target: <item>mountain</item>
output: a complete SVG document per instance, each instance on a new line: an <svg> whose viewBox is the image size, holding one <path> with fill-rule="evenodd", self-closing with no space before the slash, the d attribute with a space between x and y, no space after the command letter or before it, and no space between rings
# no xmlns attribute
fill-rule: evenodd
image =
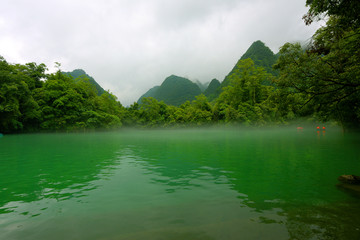
<svg viewBox="0 0 360 240"><path fill-rule="evenodd" d="M249 58L250 58L254 61L255 65L255 66L262 67L269 73L270 73L276 76L278 75L278 72L271 67L276 63L278 56L273 53L271 49L266 46L262 41L259 40L254 42L242 56L239 60L243 60Z"/></svg>
<svg viewBox="0 0 360 240"><path fill-rule="evenodd" d="M277 76L278 72L271 67L276 63L278 56L272 52L270 48L269 48L261 41L255 41L247 50L241 57L233 68L221 83L219 87L215 90L213 90L212 97L208 97L210 101L216 98L221 94L222 88L228 86L230 82L230 77L239 67L239 61L249 58L253 60L256 67L260 67L264 68L267 72ZM265 81L261 84L266 85L270 85L270 82Z"/></svg>
<svg viewBox="0 0 360 240"><path fill-rule="evenodd" d="M219 80L215 79L213 79L208 86L204 92L204 94L208 99L210 101L214 100L217 96L218 88L219 88L221 84L220 84Z"/></svg>
<svg viewBox="0 0 360 240"><path fill-rule="evenodd" d="M140 104L143 98L148 97L155 97L156 95L157 90L161 87L160 86L156 86L150 89L144 94L139 98L137 102Z"/></svg>
<svg viewBox="0 0 360 240"><path fill-rule="evenodd" d="M221 84L221 89L229 84L229 76L231 76L238 68L239 62L242 60L249 58L253 60L256 67L260 67L264 68L267 72L272 74L276 77L278 75L277 71L272 68L272 66L276 63L278 56L273 53L270 48L267 47L263 42L259 41L255 41L247 50L238 61L236 64ZM262 84L268 85L271 83L264 83Z"/></svg>
<svg viewBox="0 0 360 240"><path fill-rule="evenodd" d="M271 67L276 63L278 56L273 53L262 41L255 41L241 57L233 68L221 83L216 79L213 79L208 86L197 81L194 83L187 79L173 75L165 79L161 86L157 86L152 88L139 98L138 103L141 103L141 99L144 97L153 97L159 101L163 100L167 104L178 106L188 100L194 100L196 96L203 92L210 102L215 99L222 93L222 88L230 84L230 77L239 67L239 61L249 58L253 60L256 67L263 67L267 72L276 76L279 74ZM265 80L262 85L270 85L271 83Z"/></svg>
<svg viewBox="0 0 360 240"><path fill-rule="evenodd" d="M209 82L203 83L198 80L195 80L195 82L199 87L202 93L203 92L207 89L207 88L209 84Z"/></svg>
<svg viewBox="0 0 360 240"><path fill-rule="evenodd" d="M75 79L81 76L84 76L89 79L89 82L93 85L94 85L97 91L97 95L102 95L105 91L96 81L83 70L81 69L76 69L71 72L61 72L64 74L73 77L73 79Z"/></svg>
<svg viewBox="0 0 360 240"><path fill-rule="evenodd" d="M144 96L148 97L152 97L169 105L173 105L178 106L187 101L187 100L191 101L195 99L195 96L201 95L201 91L198 85L194 83L188 79L182 77L171 75L165 79L161 85L154 87L145 93L138 101L139 103Z"/></svg>

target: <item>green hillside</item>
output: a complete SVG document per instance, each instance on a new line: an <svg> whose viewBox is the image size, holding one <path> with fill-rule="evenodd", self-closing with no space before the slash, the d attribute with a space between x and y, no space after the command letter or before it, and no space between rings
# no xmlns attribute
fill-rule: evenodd
<svg viewBox="0 0 360 240"><path fill-rule="evenodd" d="M214 100L217 96L217 92L219 87L220 87L221 83L217 79L213 79L210 83L206 90L205 89L204 94L208 99L210 101Z"/></svg>
<svg viewBox="0 0 360 240"><path fill-rule="evenodd" d="M278 75L278 70L277 72L274 68L273 70L273 65L275 64L278 57L278 56L273 53L271 49L266 46L263 42L258 40L259 41L254 42L243 55L240 60L245 60L243 59L251 58L254 62L256 67L263 67L267 72L272 74L276 76Z"/></svg>
<svg viewBox="0 0 360 240"><path fill-rule="evenodd" d="M256 67L260 67L264 68L267 72L273 74L271 75L277 76L278 72L271 67L276 63L278 56L271 51L271 49L266 46L263 42L259 41L255 41L247 50L238 61L233 68L225 78L218 88L215 91L214 89L211 97L209 97L209 100L212 100L218 97L222 91L222 87L223 88L229 85L231 76L239 72L239 65L242 60L250 58L254 62ZM260 84L267 85L272 85L268 78Z"/></svg>
<svg viewBox="0 0 360 240"><path fill-rule="evenodd" d="M154 97L156 96L156 92L160 87L161 86L156 86L150 89L138 99L137 103L139 103L140 104L142 99L146 97Z"/></svg>
<svg viewBox="0 0 360 240"><path fill-rule="evenodd" d="M201 94L201 91L198 85L194 83L188 79L182 77L171 75L165 79L161 86L152 88L139 99L140 102L143 97L152 97L160 101L164 101L164 103L171 105L178 106L185 102L189 100L190 101L194 100L197 95Z"/></svg>
<svg viewBox="0 0 360 240"><path fill-rule="evenodd" d="M239 74L239 65L241 61L248 58L252 59L256 67L262 67L269 73L277 77L278 72L271 67L277 62L278 55L275 55L262 41L255 41L241 57L233 68L221 83L217 80L213 79L205 90L206 84L202 84L198 80L196 84L187 79L172 75L166 79L161 86L157 86L152 88L139 98L138 103L141 103L142 98L147 97L153 97L159 101L163 101L167 104L178 106L188 100L194 100L196 96L203 92L210 102L215 99L222 93L222 88L229 85L231 76L235 74ZM268 77L260 84L267 85L273 85Z"/></svg>
<svg viewBox="0 0 360 240"><path fill-rule="evenodd" d="M233 74L238 71L240 61L248 58L252 59L256 67L260 67L264 68L267 72L273 74L271 75L277 76L278 72L271 67L276 63L278 56L273 53L270 48L267 47L264 43L260 41L255 41L242 56L230 72L225 78L223 82L221 84L221 89L229 84L229 77ZM266 82L261 83L265 85L269 85L272 83Z"/></svg>
<svg viewBox="0 0 360 240"><path fill-rule="evenodd" d="M105 91L96 81L83 70L81 69L76 69L71 72L61 72L64 74L68 76L70 76L74 78L75 79L79 77L83 76L89 79L89 82L93 85L94 85L97 91L97 95L102 95Z"/></svg>

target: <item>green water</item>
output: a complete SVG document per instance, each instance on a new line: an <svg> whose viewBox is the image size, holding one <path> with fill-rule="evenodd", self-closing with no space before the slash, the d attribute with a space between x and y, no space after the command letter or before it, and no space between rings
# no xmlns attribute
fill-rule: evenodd
<svg viewBox="0 0 360 240"><path fill-rule="evenodd" d="M360 134L345 134L335 128L322 132L306 129L300 132L295 129L255 130L228 129L222 130L154 130L72 134L6 135L0 138L0 239L100 239L104 240L113 239L360 239L360 199L358 194L338 186L337 177L343 174L360 174Z"/></svg>

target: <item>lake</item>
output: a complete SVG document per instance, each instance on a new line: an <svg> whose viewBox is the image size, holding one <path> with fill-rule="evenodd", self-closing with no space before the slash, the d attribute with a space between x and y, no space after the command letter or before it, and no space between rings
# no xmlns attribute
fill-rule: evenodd
<svg viewBox="0 0 360 240"><path fill-rule="evenodd" d="M281 129L235 129L127 130L111 132L5 135L0 138L0 239L99 239L103 240L126 239L340 239L360 239L360 195L340 186L337 177L343 174L360 174L360 135L355 133L344 134L338 127L329 128L325 131L306 128L299 130L295 128Z"/></svg>

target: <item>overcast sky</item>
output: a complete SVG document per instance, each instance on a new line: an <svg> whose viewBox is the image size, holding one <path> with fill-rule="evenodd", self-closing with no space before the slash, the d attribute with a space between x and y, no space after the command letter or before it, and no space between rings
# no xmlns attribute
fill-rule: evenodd
<svg viewBox="0 0 360 240"><path fill-rule="evenodd" d="M71 71L78 68L83 69L99 83L104 89L109 90L116 95L121 103L126 106L134 102L151 87L161 84L166 77L172 74L207 83L214 78L222 81L253 41L261 40L276 53L285 42L306 41L313 35L319 25L305 26L302 17L307 11L304 0L30 0L2 0L0 10L0 54L10 63L25 63L30 62L45 63L50 71L54 71L54 62L60 62L62 71Z"/></svg>

